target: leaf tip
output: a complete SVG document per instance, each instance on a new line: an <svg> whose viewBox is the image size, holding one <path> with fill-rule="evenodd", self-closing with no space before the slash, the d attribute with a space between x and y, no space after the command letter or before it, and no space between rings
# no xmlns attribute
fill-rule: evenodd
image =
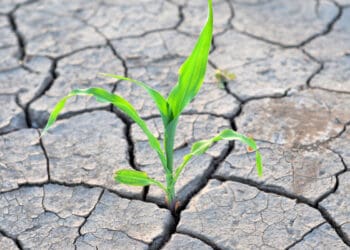
<svg viewBox="0 0 350 250"><path fill-rule="evenodd" d="M263 170L262 157L259 151L257 149L256 154L256 165L258 176L261 177L263 176Z"/></svg>

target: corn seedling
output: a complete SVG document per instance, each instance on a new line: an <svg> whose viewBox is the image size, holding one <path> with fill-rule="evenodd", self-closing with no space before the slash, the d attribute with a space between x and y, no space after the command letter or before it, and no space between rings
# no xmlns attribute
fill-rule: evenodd
<svg viewBox="0 0 350 250"><path fill-rule="evenodd" d="M147 126L146 122L141 118L135 109L129 102L119 95L109 92L101 88L75 89L57 103L53 110L43 131L42 135L53 125L68 99L74 96L82 95L95 97L98 102L108 103L112 104L130 118L140 127L147 137L150 147L155 150L161 162L166 178L165 184L149 177L145 172L133 170L120 170L116 172L114 177L117 182L133 186L144 186L155 185L162 189L165 193L169 208L173 208L175 196L175 185L187 163L195 156L203 154L215 143L221 140L237 140L242 142L247 145L250 151L255 151L256 157L256 164L258 175L262 176L262 163L261 156L253 139L240 134L233 130L229 129L224 130L213 138L196 142L192 145L191 150L188 154L184 156L183 161L180 165L174 168L173 164L174 142L178 121L181 114L185 108L196 96L202 85L205 75L212 38L213 26L213 15L212 0L208 0L208 17L205 25L190 55L179 69L179 74L178 81L169 94L167 98L163 97L159 92L142 82L122 76L110 74L102 74L105 76L127 81L137 85L144 89L150 96L159 110L164 127L164 144L162 147L160 142L151 132Z"/></svg>

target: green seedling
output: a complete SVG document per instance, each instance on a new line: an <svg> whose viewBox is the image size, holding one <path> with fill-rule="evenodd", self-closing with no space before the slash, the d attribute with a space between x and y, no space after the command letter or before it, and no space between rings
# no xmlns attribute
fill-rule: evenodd
<svg viewBox="0 0 350 250"><path fill-rule="evenodd" d="M236 78L235 74L228 72L230 71L217 69L215 72L215 77L218 82L222 83L227 81L230 80L230 81L236 79Z"/></svg>
<svg viewBox="0 0 350 250"><path fill-rule="evenodd" d="M173 210L175 205L175 185L187 163L195 156L203 155L212 145L221 140L237 140L242 142L248 146L250 152L255 151L256 157L256 164L258 175L262 176L262 159L255 142L252 138L240 134L233 130L229 129L224 130L211 139L198 141L193 144L190 152L184 156L183 161L180 165L174 168L173 164L174 142L178 121L181 114L185 108L196 96L202 85L205 75L212 38L213 26L213 17L212 0L208 0L208 17L205 25L197 41L191 54L179 69L179 75L177 83L166 98L162 96L159 92L142 82L122 76L110 74L102 74L105 76L134 83L144 89L150 96L159 110L164 127L164 136L163 147L160 142L152 133L147 126L145 121L141 118L133 106L126 100L117 94L111 93L101 88L76 89L72 91L58 102L54 108L43 131L43 134L54 124L60 112L64 107L67 100L71 97L81 95L95 97L98 102L108 103L112 104L130 118L140 127L147 137L151 148L155 150L161 162L166 178L165 184L149 177L145 172L133 170L120 170L116 172L114 177L116 182L134 186L144 186L155 185L162 189L165 193L168 206Z"/></svg>

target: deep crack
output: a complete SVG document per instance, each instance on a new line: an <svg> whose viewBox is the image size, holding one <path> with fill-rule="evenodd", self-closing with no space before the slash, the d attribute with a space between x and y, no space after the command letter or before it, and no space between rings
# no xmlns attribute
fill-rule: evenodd
<svg viewBox="0 0 350 250"><path fill-rule="evenodd" d="M176 231L176 229L181 217L181 212L186 209L187 206L194 196L195 196L205 187L212 177L216 170L219 166L226 158L230 154L234 147L234 141L228 141L228 147L224 149L218 157L213 158L209 167L203 174L201 178L201 182L197 186L185 199L182 203L178 205L176 211L171 211L174 219L174 223L167 231L168 233L164 235L159 245L157 245L157 248L150 247L151 250L156 249L160 249L169 241L171 237ZM235 124L231 119L231 128L235 130L236 128Z"/></svg>
<svg viewBox="0 0 350 250"><path fill-rule="evenodd" d="M176 228L178 224L180 219L179 216L173 213L172 214L172 221L168 223L170 224L168 226L164 231L164 233L160 236L156 238L149 244L148 249L149 250L158 250L162 248L170 239L172 235L176 232Z"/></svg>
<svg viewBox="0 0 350 250"><path fill-rule="evenodd" d="M26 55L25 42L25 40L23 36L19 31L18 28L15 18L14 14L17 9L16 7L15 9L8 14L8 19L12 30L16 37L19 51L18 58L20 62L21 63L24 59Z"/></svg>
<svg viewBox="0 0 350 250"><path fill-rule="evenodd" d="M15 13L20 7L32 4L36 2L38 2L38 0L29 0L23 3L17 4L15 6L9 13L3 15L7 15L11 28L16 37L19 51L19 54L17 55L20 62L22 62L26 56L26 45L24 36L22 35L18 29L18 26L16 22Z"/></svg>
<svg viewBox="0 0 350 250"><path fill-rule="evenodd" d="M236 176L225 177L215 176L211 178L219 181L222 182L230 181L239 183L254 187L263 192L268 193L276 194L277 195L291 199L293 199L300 203L306 204L312 207L315 207L316 202L313 202L306 198L302 196L291 193L287 191L282 187L274 185L267 184L261 183L258 182L250 179L246 179L242 177Z"/></svg>
<svg viewBox="0 0 350 250"><path fill-rule="evenodd" d="M327 223L325 222L323 222L318 225L314 227L307 232L301 236L301 238L293 243L284 249L289 250L293 247L296 246L296 245L304 240L306 236L310 234L315 230L319 228L323 225Z"/></svg>
<svg viewBox="0 0 350 250"><path fill-rule="evenodd" d="M31 117L30 110L30 105L37 100L43 96L53 85L55 81L58 77L58 75L56 71L57 65L57 60L53 60L51 66L50 71L49 69L50 76L49 78L45 78L44 82L42 83L43 87L39 93L34 96L26 105L24 108L26 122L29 128L32 128L33 126L33 121Z"/></svg>
<svg viewBox="0 0 350 250"><path fill-rule="evenodd" d="M95 210L103 195L105 191L105 189L101 190L101 191L99 195L96 203L86 216L84 216L84 220L85 219L83 223L79 226L78 231L79 235L77 236L73 242L73 245L76 246L76 243L78 239L82 236L83 236L83 235L81 231L82 227L87 223L88 219Z"/></svg>
<svg viewBox="0 0 350 250"><path fill-rule="evenodd" d="M318 207L315 207L321 214L324 219L328 222L335 231L340 238L343 242L345 244L348 246L350 246L350 240L348 236L344 233L340 226L339 226L328 212L327 210L320 206L316 206Z"/></svg>
<svg viewBox="0 0 350 250"><path fill-rule="evenodd" d="M212 178L222 182L231 181L244 184L249 186L254 187L263 192L273 194L295 200L299 203L305 204L312 208L318 210L323 218L330 224L337 234L346 245L350 246L350 241L340 227L325 209L318 205L303 197L286 192L284 189L278 186L260 184L254 181L234 176L228 178L224 178L216 176Z"/></svg>
<svg viewBox="0 0 350 250"><path fill-rule="evenodd" d="M338 11L334 18L327 24L323 31L314 34L297 44L291 45L287 45L277 41L271 40L267 38L253 34L249 32L242 30L238 29L232 24L233 29L239 33L260 41L270 44L278 46L285 49L300 48L308 44L314 40L319 37L325 36L330 33L333 29L333 28L337 21L341 18L343 11L344 7L335 2L333 2L338 9Z"/></svg>
<svg viewBox="0 0 350 250"><path fill-rule="evenodd" d="M0 230L0 235L2 235L12 240L15 244L17 248L21 250L24 249L24 248L22 244L17 238L10 235L5 231L1 229Z"/></svg>
<svg viewBox="0 0 350 250"><path fill-rule="evenodd" d="M113 110L117 117L118 118L124 123L124 138L127 142L128 146L128 158L129 164L132 168L136 170L140 170L135 161L135 155L134 150L135 146L133 141L132 138L132 126L133 122L131 122L130 118L120 111L121 110L116 109L114 110Z"/></svg>
<svg viewBox="0 0 350 250"><path fill-rule="evenodd" d="M102 185L94 184L89 184L84 182L74 183L66 182L57 180L53 180L52 177L50 181L39 182L37 183L27 183L19 184L18 187L11 190L7 191L0 192L0 196L6 193L13 192L25 187L43 187L48 184L54 184L69 187L82 187L90 189L93 188L98 188L105 189L105 190L118 196L121 198L131 200L137 200L156 205L158 207L164 209L168 209L164 204L156 203L158 202L153 202L146 200L142 200L141 197L133 195L123 194L118 191L108 188Z"/></svg>
<svg viewBox="0 0 350 250"><path fill-rule="evenodd" d="M69 111L58 116L56 121L68 120L69 119L83 114L90 113L96 111L104 111L111 112L109 106L103 106L105 107L87 108L86 108L82 110L73 111ZM43 129L46 123L46 121L40 120L35 120L35 128Z"/></svg>
<svg viewBox="0 0 350 250"><path fill-rule="evenodd" d="M337 154L341 161L344 167L343 169L334 175L336 179L336 182L333 188L324 194L319 197L316 201L315 204L317 204L317 205L332 194L336 192L338 190L339 184L339 176L347 171L347 170L343 157L339 154L331 150L333 153Z"/></svg>
<svg viewBox="0 0 350 250"><path fill-rule="evenodd" d="M46 161L46 165L47 173L48 181L49 183L51 179L50 172L50 162L47 152L45 148L42 140L41 133L38 129L37 131L39 136L39 143L45 157Z"/></svg>
<svg viewBox="0 0 350 250"><path fill-rule="evenodd" d="M343 12L343 8L337 3L333 1L333 5L334 3L338 9L338 11L335 17L328 23L326 27L322 32L315 34L302 42L295 47L302 47L309 43L315 39L322 36L326 36L328 34L332 31L335 24L341 17Z"/></svg>
<svg viewBox="0 0 350 250"><path fill-rule="evenodd" d="M321 73L321 72L324 68L324 63L314 57L306 51L303 49L302 48L301 52L309 58L309 59L318 64L318 68L310 75L306 81L306 86L307 88L311 88L311 82L315 76Z"/></svg>
<svg viewBox="0 0 350 250"><path fill-rule="evenodd" d="M310 89L317 89L333 93L344 94L350 95L350 91L335 90L321 87L315 86L311 86Z"/></svg>
<svg viewBox="0 0 350 250"><path fill-rule="evenodd" d="M93 45L87 46L73 50L72 50L68 52L55 57L51 57L51 56L37 54L37 56L45 56L49 58L54 61L58 61L57 62L65 58L86 50L95 49L99 49L105 47L106 47L107 44L104 43L104 44Z"/></svg>

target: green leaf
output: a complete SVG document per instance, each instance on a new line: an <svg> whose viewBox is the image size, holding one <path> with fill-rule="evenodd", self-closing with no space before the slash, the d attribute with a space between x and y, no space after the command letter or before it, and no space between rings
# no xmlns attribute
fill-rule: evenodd
<svg viewBox="0 0 350 250"><path fill-rule="evenodd" d="M160 183L160 182L148 177L147 173L141 171L124 169L116 172L114 177L115 181L124 184L135 186L147 186L153 184L157 185L165 191L166 191L166 189L163 184Z"/></svg>
<svg viewBox="0 0 350 250"><path fill-rule="evenodd" d="M204 140L196 142L192 145L191 152L192 152L196 155L200 155L206 152L212 144L211 140Z"/></svg>
<svg viewBox="0 0 350 250"><path fill-rule="evenodd" d="M163 121L164 124L168 124L167 123L169 119L169 106L167 100L157 91L152 88L146 84L140 81L129 78L123 76L112 74L105 73L101 73L102 76L110 77L115 79L128 81L136 84L141 87L145 89L152 98L161 114Z"/></svg>
<svg viewBox="0 0 350 250"><path fill-rule="evenodd" d="M120 96L109 92L101 88L90 88L88 89L77 89L72 91L65 97L60 100L55 107L52 112L45 127L42 135L51 127L56 120L60 112L63 108L68 98L79 95L84 95L93 96L100 102L106 102L111 103L127 115L136 122L148 138L150 146L156 151L164 167L166 166L166 159L159 142L156 138L150 131L147 126L144 120L142 120L135 109L130 103Z"/></svg>
<svg viewBox="0 0 350 250"><path fill-rule="evenodd" d="M252 138L247 137L233 130L229 129L225 129L220 133L216 136L211 139L198 141L193 144L190 153L184 156L182 164L176 169L174 179L177 180L180 174L186 165L190 160L194 156L203 154L216 142L223 140L236 140L240 141L249 146L252 150L256 152L256 167L258 176L262 176L262 172L263 168L262 163L262 158L260 152L259 152L255 142Z"/></svg>
<svg viewBox="0 0 350 250"><path fill-rule="evenodd" d="M67 96L63 98L57 103L55 107L51 113L47 123L43 130L42 134L41 132L41 137L47 132L49 128L53 125L62 109L64 108L66 102L71 96L72 95L67 95Z"/></svg>
<svg viewBox="0 0 350 250"><path fill-rule="evenodd" d="M186 60L179 70L179 77L178 82L175 86L170 93L168 98L168 102L172 110L173 114L175 118L179 116L184 108L188 105L197 94L201 87L204 79L207 65L208 57L210 50L212 38L213 26L213 17L212 0L208 0L208 18L206 23L203 29L191 54Z"/></svg>

